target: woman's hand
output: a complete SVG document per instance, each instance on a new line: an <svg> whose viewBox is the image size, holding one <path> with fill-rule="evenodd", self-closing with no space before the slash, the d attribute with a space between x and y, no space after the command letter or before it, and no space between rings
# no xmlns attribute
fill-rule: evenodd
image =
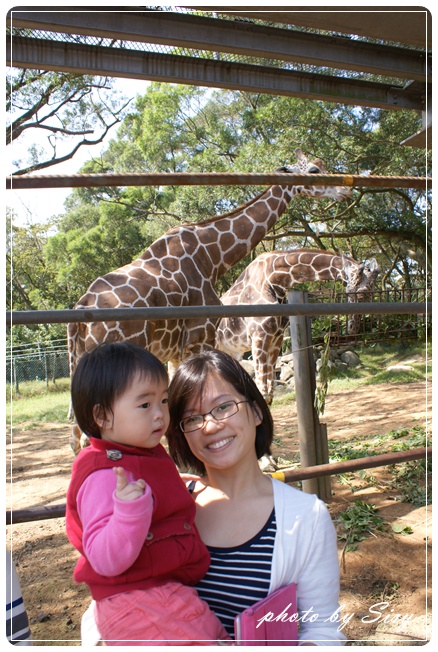
<svg viewBox="0 0 438 652"><path fill-rule="evenodd" d="M131 501L141 497L144 493L146 487L146 483L143 479L139 479L134 483L128 481L123 467L114 467L113 469L116 475L117 479L115 494L118 499L126 501Z"/></svg>

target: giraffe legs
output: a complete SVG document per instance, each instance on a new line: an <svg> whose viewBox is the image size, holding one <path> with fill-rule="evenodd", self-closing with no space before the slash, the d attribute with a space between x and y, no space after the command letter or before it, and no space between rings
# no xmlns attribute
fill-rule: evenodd
<svg viewBox="0 0 438 652"><path fill-rule="evenodd" d="M279 333L277 332L274 336L265 334L263 338L252 337L252 352L255 368L255 381L260 391L268 404L271 405L273 400L275 383L275 367L280 352L283 339L283 330Z"/></svg>
<svg viewBox="0 0 438 652"><path fill-rule="evenodd" d="M75 456L84 448L90 444L88 436L83 433L82 432L77 424L73 424L71 432L69 442Z"/></svg>
<svg viewBox="0 0 438 652"><path fill-rule="evenodd" d="M252 351L255 373L255 381L263 397L269 406L272 402L273 398L273 377L274 371L270 360L269 351L266 350L266 340L262 340L255 338L252 342Z"/></svg>

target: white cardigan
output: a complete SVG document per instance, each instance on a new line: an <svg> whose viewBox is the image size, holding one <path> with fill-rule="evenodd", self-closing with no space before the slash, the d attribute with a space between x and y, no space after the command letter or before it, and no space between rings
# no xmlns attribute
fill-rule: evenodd
<svg viewBox="0 0 438 652"><path fill-rule="evenodd" d="M273 478L274 502L277 527L272 564L270 593L286 584L295 582L297 586L297 603L300 620L299 642L311 641L318 645L344 645L346 639L343 633L339 630L339 567L336 532L328 510L323 502L315 495L305 493Z"/></svg>
<svg viewBox="0 0 438 652"><path fill-rule="evenodd" d="M300 620L299 642L311 641L318 645L345 645L345 637L338 629L339 623L336 619L339 606L339 567L336 534L334 526L325 504L314 495L306 493L272 478L277 529L272 563L270 593L286 584L295 582L297 586L297 603ZM94 620L94 601L82 617L81 630L82 645L97 645L100 638Z"/></svg>

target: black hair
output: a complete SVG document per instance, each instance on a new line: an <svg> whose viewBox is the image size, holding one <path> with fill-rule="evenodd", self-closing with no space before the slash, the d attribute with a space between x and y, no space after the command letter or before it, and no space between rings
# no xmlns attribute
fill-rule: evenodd
<svg viewBox="0 0 438 652"><path fill-rule="evenodd" d="M168 382L168 375L165 367L152 353L130 342L102 343L83 354L79 360L71 382L71 395L73 411L77 422L82 432L89 436L100 438L100 428L97 424L94 417L94 409L97 404L105 415L112 414L112 408L116 399L126 391L130 386L137 374L157 382Z"/></svg>
<svg viewBox="0 0 438 652"><path fill-rule="evenodd" d="M243 367L231 356L223 352L213 349L189 357L181 363L170 383L169 394L170 425L167 434L170 456L181 470L190 470L201 475L205 475L205 466L190 450L185 436L181 429L180 424L188 402L195 397L202 397L205 386L212 374L216 374L231 385L235 390L252 404L260 414L261 422L256 428L256 434L255 447L258 460L265 454L269 454L273 438L273 419L268 405L251 377Z"/></svg>

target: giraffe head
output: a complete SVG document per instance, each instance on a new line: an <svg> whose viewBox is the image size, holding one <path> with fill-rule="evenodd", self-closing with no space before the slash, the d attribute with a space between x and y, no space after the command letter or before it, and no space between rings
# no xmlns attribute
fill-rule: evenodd
<svg viewBox="0 0 438 652"><path fill-rule="evenodd" d="M371 299L377 277L380 271L380 267L375 259L371 259L367 264L364 263L358 264L351 260L343 257L343 265L347 278L347 283L346 292L349 302L363 302ZM347 334L354 335L358 333L360 322L360 315L351 315L348 320L347 325Z"/></svg>
<svg viewBox="0 0 438 652"><path fill-rule="evenodd" d="M358 263L352 259L341 255L342 263L342 269L341 274L346 284L346 291L347 297L349 297L356 294L363 278L365 263ZM348 299L354 301L354 298Z"/></svg>
<svg viewBox="0 0 438 652"><path fill-rule="evenodd" d="M353 196L350 188L339 186L294 186L295 193L320 198L328 198L338 201L342 201ZM290 166L283 166L277 169L278 172L285 172L295 174L328 174L327 169L320 157L310 162L299 147L295 151L297 158L297 162Z"/></svg>

